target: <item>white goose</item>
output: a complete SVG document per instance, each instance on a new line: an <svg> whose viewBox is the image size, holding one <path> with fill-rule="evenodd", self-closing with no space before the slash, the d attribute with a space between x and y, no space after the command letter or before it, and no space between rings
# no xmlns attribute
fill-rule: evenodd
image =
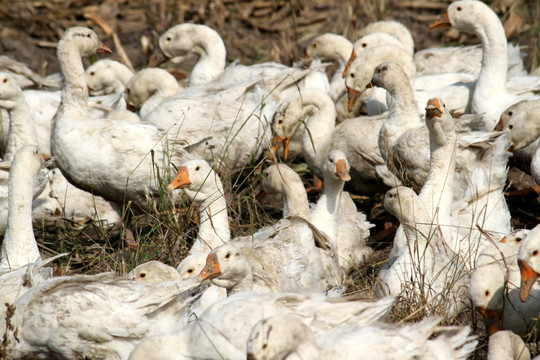
<svg viewBox="0 0 540 360"><path fill-rule="evenodd" d="M470 327L439 327L440 317L426 318L416 324L402 324L398 326L392 324L374 323L370 325L360 324L349 324L339 325L326 332L315 333L300 317L293 314L273 316L257 323L253 328L247 343L247 352L249 360L277 360L294 358L320 360L333 358L364 359L368 358L377 359L466 359L475 349L478 342L475 337L470 335ZM432 337L435 332L438 336Z"/></svg>
<svg viewBox="0 0 540 360"><path fill-rule="evenodd" d="M491 335L500 330L510 330L525 338L531 336L530 341L535 337L534 333L538 327L534 320L540 311L540 303L536 300L540 295L540 285L536 284L531 291L532 298L523 303L519 300L519 290L520 275L517 261L518 249L511 245L503 243L494 243L485 247L476 259L475 266L470 278L469 292L473 305L477 308L484 318L488 334Z"/></svg>
<svg viewBox="0 0 540 360"><path fill-rule="evenodd" d="M516 106L508 109L501 118L503 122L506 114L512 114L510 118L505 123L503 130L508 131L511 145L509 150L515 151L527 149L527 155L530 155L530 172L535 182L540 186L540 101L536 101L532 104L526 104L520 103ZM522 104L525 106L518 106Z"/></svg>
<svg viewBox="0 0 540 360"><path fill-rule="evenodd" d="M138 110L141 118L145 118L150 112L168 98L178 93L181 89L174 76L165 70L157 68L148 68L138 72L130 78L125 87L125 97L128 109L132 111Z"/></svg>
<svg viewBox="0 0 540 360"><path fill-rule="evenodd" d="M76 221L80 221L90 218L112 224L119 221L121 209L117 205L79 189L68 183L66 179L58 169L53 169L44 175L49 178L45 190L33 202L33 220L38 221L54 221L60 216ZM9 123L10 123L7 146L4 160L11 161L15 153L21 146L31 144L35 145L39 144L35 123L26 99L18 85L8 73L0 73L0 107L7 109L10 116Z"/></svg>
<svg viewBox="0 0 540 360"><path fill-rule="evenodd" d="M540 223L530 231L520 247L518 255L518 263L521 273L520 298L522 302L526 301L530 292L539 276L540 272L540 263L538 255L540 251Z"/></svg>
<svg viewBox="0 0 540 360"><path fill-rule="evenodd" d="M451 26L460 31L474 34L480 38L482 45L482 67L475 87L471 105L472 113L482 114L485 122L485 129L492 130L496 124L502 112L514 103L526 98L519 94L527 94L540 88L540 77L529 76L523 77L512 77L510 81L516 81L516 86L512 93L508 92L511 84L507 84L507 65L508 61L507 52L507 42L504 30L501 22L493 10L483 2L466 0L467 1L456 1L449 6L443 20L438 21L432 24L431 28Z"/></svg>
<svg viewBox="0 0 540 360"><path fill-rule="evenodd" d="M90 120L88 110L88 96L81 56L93 53L102 46L93 30L82 27L75 27L67 30L59 43L57 52L65 83L62 93L62 102L53 123L51 142L52 151L58 166L69 181L81 188L110 200L121 202L131 200L135 205L143 208L148 205L148 197L154 195L159 189L161 180L157 176L155 166L160 168L159 174L166 177L169 170L169 162L181 158L186 154L177 141L167 141L158 129L150 125L99 118Z"/></svg>
<svg viewBox="0 0 540 360"><path fill-rule="evenodd" d="M7 320L2 323L3 328L7 329L3 349L7 358L55 357L68 359L81 358L126 359L134 347L146 337L181 328L187 323L187 312L192 303L198 298L198 282L169 281L143 285L128 279L122 278L110 273L94 275L76 275L52 278L34 286L13 304L14 311ZM10 326L5 325L9 320Z"/></svg>
<svg viewBox="0 0 540 360"><path fill-rule="evenodd" d="M152 284L167 281L172 281L182 279L181 275L179 273L175 268L158 261L149 261L139 265L136 267L126 275L126 278L130 279L142 284Z"/></svg>
<svg viewBox="0 0 540 360"><path fill-rule="evenodd" d="M85 72L86 79L90 95L94 96L115 94L123 92L128 81L133 76L133 72L125 65L117 61L106 59L102 59L97 61L87 68Z"/></svg>
<svg viewBox="0 0 540 360"><path fill-rule="evenodd" d="M521 337L509 330L502 331L499 331L489 337L487 360L530 360L531 356L530 352Z"/></svg>
<svg viewBox="0 0 540 360"><path fill-rule="evenodd" d="M272 253L277 257L283 256L296 259L300 265L291 266L293 273L298 274L298 266L310 267L301 283L310 285L326 279L321 285L326 287L326 282L332 285L341 284L343 274L338 270L336 260L330 251L315 246L315 241L326 247L333 245L326 243L327 239L305 220L300 218L294 219L284 219L272 226L261 229L251 235L234 239L234 244L242 249L245 255L250 256L245 252L256 253L252 248L268 246L267 253ZM193 160L187 162L179 168L177 176L167 188L171 189L182 188L189 198L199 202L200 226L198 235L191 248L191 253L205 253L221 245L228 244L230 240L230 233L225 199L223 193L223 187L219 178L205 160ZM334 163L334 172L336 168Z"/></svg>
<svg viewBox="0 0 540 360"><path fill-rule="evenodd" d="M231 359L246 359L246 344L253 326L259 321L276 314L295 314L317 334L327 331L340 324L349 324L368 325L380 320L391 310L394 300L390 296L375 302L352 298L329 298L323 294L290 292L270 293L255 293L250 292L236 294L218 302L209 308L183 331L149 338L140 344L130 355L130 360L139 360L151 358L158 360L187 359L199 358L210 359L226 358Z"/></svg>

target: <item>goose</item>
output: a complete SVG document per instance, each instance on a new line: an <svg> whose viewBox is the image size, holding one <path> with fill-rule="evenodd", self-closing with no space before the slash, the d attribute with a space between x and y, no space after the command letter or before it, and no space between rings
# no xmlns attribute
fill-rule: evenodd
<svg viewBox="0 0 540 360"><path fill-rule="evenodd" d="M523 100L512 105L502 113L500 119L495 128L496 131L505 131L509 132L517 125L521 128L524 124L527 127L534 127L534 120L531 125L527 124L525 119L528 117L534 119L533 117L527 114L533 109L540 106L540 101L530 100ZM523 170L528 173L530 173L530 165L540 141L537 139L528 145L517 149L513 146L512 151L514 163ZM533 133L525 136L525 141L529 142L534 135L534 130ZM511 125L510 123L511 119L513 119Z"/></svg>
<svg viewBox="0 0 540 360"><path fill-rule="evenodd" d="M521 338L510 330L505 330L503 331L499 331L493 334L489 337L487 360L531 360L531 355L529 350Z"/></svg>
<svg viewBox="0 0 540 360"><path fill-rule="evenodd" d="M540 272L540 267L538 264L537 256L539 251L540 235L540 225L537 225L531 230L523 241L518 254L518 263L521 273L520 296L521 301L525 302L527 299L531 290L535 284Z"/></svg>
<svg viewBox="0 0 540 360"><path fill-rule="evenodd" d="M388 90L390 111L382 126L379 137L379 149L389 169L396 174L405 184L410 184L417 192L424 184L429 169L428 140L428 135L422 119L415 111L417 107L410 85L405 74L397 63L383 63L376 68L371 82ZM471 132L468 125L476 121L477 116L471 116L468 121L457 122L458 139L456 157L456 167L454 199L461 199L469 185L470 175L475 169L482 168L490 175L489 179L495 186L506 182L507 171L506 164L509 156L500 148L505 146L507 139L499 133L480 131ZM445 103L445 111L451 111Z"/></svg>
<svg viewBox="0 0 540 360"><path fill-rule="evenodd" d="M349 119L335 126L336 111L330 97L322 92L315 89L306 90L302 95L291 98L289 102L280 104L280 111L277 112L273 121L274 143L281 141L285 144L285 155L294 154L299 148L303 151L306 161L312 170L321 179L322 173L318 163L325 153L331 149L338 149L343 151L351 165L351 182L356 192L366 194L386 190L390 187L396 185L397 179L387 168L382 157L376 140L383 122L384 116L364 117Z"/></svg>
<svg viewBox="0 0 540 360"><path fill-rule="evenodd" d="M534 333L537 327L535 319L540 311L540 305L536 299L531 299L524 303L519 300L519 285L520 277L517 257L519 249L511 245L499 242L491 244L483 249L476 259L475 266L470 278L469 292L473 305L477 308L484 318L488 334L491 335L500 330L510 330L518 335L531 340L535 337ZM540 295L540 287L537 283L532 290L535 298Z"/></svg>
<svg viewBox="0 0 540 360"><path fill-rule="evenodd" d="M307 220L299 218L284 219L272 226L261 229L251 235L234 239L234 244L242 248L245 254L248 251L253 252L252 247L263 246L273 240L266 251L273 254L277 257L284 256L296 259L310 267L310 272L306 271L305 277L308 284L324 279L332 285L341 284L343 275L337 266L336 260L331 251L328 247L332 245L325 235L320 234L316 227L310 224ZM225 245L232 241L229 228L226 203L223 193L223 187L219 178L207 162L203 160L190 160L179 168L177 176L168 186L169 191L181 187L189 198L199 203L199 209L200 225L199 232L190 250L191 253L206 253L221 245ZM328 249L322 249L315 246L315 241L322 245ZM334 163L333 171L337 171ZM291 267L296 271L296 265Z"/></svg>
<svg viewBox="0 0 540 360"><path fill-rule="evenodd" d="M199 60L192 70L187 87L198 87L205 85L215 88L221 88L245 82L261 80L267 91L271 92L273 98L279 103L293 94L297 93L298 89L316 87L327 92L331 89L323 67L319 62L315 61L306 69L302 69L302 63L297 66L289 67L282 64L270 62L246 66L235 63L225 68L226 60L226 50L222 39L216 31L204 25L183 23L173 26L160 36L159 44L165 56L172 58L184 56L191 52L199 55Z"/></svg>
<svg viewBox="0 0 540 360"><path fill-rule="evenodd" d="M509 132L510 145L509 150L513 151L524 150L530 157L530 172L536 184L540 185L540 120L540 101L536 101L532 104L524 104L525 108L518 103L516 107L511 107L501 116L501 121L506 123L503 129ZM506 122L505 119L506 116L511 116Z"/></svg>
<svg viewBox="0 0 540 360"><path fill-rule="evenodd" d="M138 72L130 78L125 87L125 97L128 109L133 111L138 110L141 118L145 118L152 110L168 98L178 93L181 89L174 76L165 70L157 68L148 68Z"/></svg>
<svg viewBox="0 0 540 360"><path fill-rule="evenodd" d="M499 119L501 113L511 105L526 98L518 95L528 93L540 88L540 78L531 76L521 77L514 77L510 80L516 80L517 86L514 90L514 94L509 93L507 83L507 70L508 66L507 47L507 41L503 27L495 12L482 2L466 0L454 2L448 8L443 19L432 24L430 28L437 28L451 26L460 31L474 34L480 38L482 45L482 67L474 91L471 104L471 112L477 114L482 114L485 122L485 129L493 129Z"/></svg>
<svg viewBox="0 0 540 360"><path fill-rule="evenodd" d="M123 92L127 83L133 75L133 72L125 65L117 61L106 59L102 59L97 61L87 68L85 72L86 80L90 95L96 96L101 95L109 95Z"/></svg>
<svg viewBox="0 0 540 360"><path fill-rule="evenodd" d="M373 225L366 220L366 215L358 211L350 196L342 193L337 230L337 241L335 245L339 266L346 271L370 254L373 250L365 245L365 241L369 236L369 230ZM263 171L262 186L265 193L272 194L281 194L284 203L283 212L283 217L292 216L299 216L314 221L311 217L307 195L302 182L298 174L285 164L274 164ZM345 156L335 152L334 163L340 164L340 168L344 169L348 168ZM320 197L321 203L314 204L319 211L327 205L327 194ZM324 190L328 192L328 186ZM319 230L323 229L318 226Z"/></svg>
<svg viewBox="0 0 540 360"><path fill-rule="evenodd" d="M179 272L175 268L158 261L152 260L139 265L136 267L126 275L126 278L130 279L142 284L152 284L167 281L171 281L178 280L182 278Z"/></svg>
<svg viewBox="0 0 540 360"><path fill-rule="evenodd" d="M471 330L468 326L462 327L438 327L441 317L425 318L418 323L397 325L382 323L374 323L369 325L359 324L351 324L339 325L328 331L317 334L300 317L293 314L280 314L268 318L257 323L253 328L247 343L247 349L248 359L259 360L276 360L288 358L315 359L345 358L354 359L376 358L381 359L466 359L474 350L478 342L475 337L469 335ZM435 332L438 336L432 337Z"/></svg>
<svg viewBox="0 0 540 360"><path fill-rule="evenodd" d="M220 359L218 358L246 359L246 344L253 326L262 319L279 314L295 314L317 334L327 331L339 324L351 324L366 325L371 324L385 317L392 307L395 300L391 297L386 297L375 302L371 300L366 301L360 298L348 297L343 298L331 297L318 293L300 292L258 293L249 292L236 294L214 304L184 330L180 332L162 335L146 339L130 355L129 360L135 360L152 358L161 360L191 358Z"/></svg>
<svg viewBox="0 0 540 360"><path fill-rule="evenodd" d="M155 284L140 284L129 279L122 278L110 273L104 273L95 275L76 275L51 278L34 286L13 304L13 313L1 324L6 330L3 352L7 358L53 357L60 358L109 358L126 359L134 347L146 337L165 332L177 330L186 324L190 305L198 298L200 289L197 282L173 281L160 282Z"/></svg>
<svg viewBox="0 0 540 360"><path fill-rule="evenodd" d="M61 215L65 218L80 221L90 218L96 220L100 220L104 223L112 224L120 221L121 211L118 205L110 203L102 198L79 189L68 183L66 179L58 169L52 169L44 174L48 179L45 190L34 200L32 215L34 221L54 221ZM0 107L7 109L10 116L8 139L4 160L10 161L19 147L30 144L40 145L33 116L29 108L28 103L19 86L9 74L0 72Z"/></svg>
<svg viewBox="0 0 540 360"><path fill-rule="evenodd" d="M156 165L160 170L159 176L167 176L170 161L184 157L187 151L193 151L195 144L191 143L188 150L177 141L166 139L161 131L152 125L113 120L105 118L94 118L91 122L88 112L88 96L81 57L95 52L103 47L92 30L84 27L75 27L67 30L58 45L57 54L65 81L62 93L62 101L52 127L51 148L58 167L70 182L78 187L117 202L132 201L135 207L144 208L148 207L148 198L153 196L159 191L160 181L155 170ZM90 153L86 149L93 149Z"/></svg>
<svg viewBox="0 0 540 360"><path fill-rule="evenodd" d="M516 229L509 233L504 236L500 241L514 247L515 247L518 251L520 247L522 242L526 237L530 231L531 230L525 229Z"/></svg>
<svg viewBox="0 0 540 360"><path fill-rule="evenodd" d="M476 45L470 46L460 46L436 47L414 51L414 41L408 29L402 24L396 21L380 21L370 24L360 31L360 37L375 32L385 32L399 39L405 48L412 54L414 52L414 60L418 75L433 74L456 73L469 73L477 77L480 72L482 53L481 47ZM519 46L508 46L508 75L525 75L526 73L523 68L523 61Z"/></svg>

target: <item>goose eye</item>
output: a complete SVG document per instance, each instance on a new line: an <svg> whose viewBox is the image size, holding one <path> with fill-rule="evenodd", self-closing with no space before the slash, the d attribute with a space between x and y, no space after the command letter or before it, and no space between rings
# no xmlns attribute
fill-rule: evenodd
<svg viewBox="0 0 540 360"><path fill-rule="evenodd" d="M193 273L194 270L191 268L187 270L187 273Z"/></svg>
<svg viewBox="0 0 540 360"><path fill-rule="evenodd" d="M538 255L538 250L534 250L536 251L533 251L532 256L534 256Z"/></svg>
<svg viewBox="0 0 540 360"><path fill-rule="evenodd" d="M513 114L513 111L509 111L508 114L510 116L514 115Z"/></svg>
<svg viewBox="0 0 540 360"><path fill-rule="evenodd" d="M127 94L131 94L129 93L131 92L129 88L127 88L126 91Z"/></svg>
<svg viewBox="0 0 540 360"><path fill-rule="evenodd" d="M3 83L7 83L8 81L7 77L6 79L5 77L3 80Z"/></svg>
<svg viewBox="0 0 540 360"><path fill-rule="evenodd" d="M461 11L463 9L461 7L457 7L457 11Z"/></svg>
<svg viewBox="0 0 540 360"><path fill-rule="evenodd" d="M362 48L366 48L368 44L367 43L363 43L361 44Z"/></svg>
<svg viewBox="0 0 540 360"><path fill-rule="evenodd" d="M199 171L200 169L200 168L198 165L195 169L195 171Z"/></svg>
<svg viewBox="0 0 540 360"><path fill-rule="evenodd" d="M283 122L283 120L279 120L278 123L278 125L281 125Z"/></svg>
<svg viewBox="0 0 540 360"><path fill-rule="evenodd" d="M225 256L226 259L229 259L231 255L230 253L227 253Z"/></svg>
<svg viewBox="0 0 540 360"><path fill-rule="evenodd" d="M93 71L89 73L90 76L94 76L95 74L95 72Z"/></svg>
<svg viewBox="0 0 540 360"><path fill-rule="evenodd" d="M522 241L522 239L523 238L519 237L514 240L518 243Z"/></svg>
<svg viewBox="0 0 540 360"><path fill-rule="evenodd" d="M312 48L315 48L313 49L317 48L318 44L317 43L313 43L312 46Z"/></svg>
<svg viewBox="0 0 540 360"><path fill-rule="evenodd" d="M145 273L141 273L139 276L141 278L143 278L147 275Z"/></svg>
<svg viewBox="0 0 540 360"><path fill-rule="evenodd" d="M490 295L490 291L488 290L486 290L485 293L486 297Z"/></svg>
<svg viewBox="0 0 540 360"><path fill-rule="evenodd" d="M168 42L172 40L171 37L167 37L166 40L167 42L168 40Z"/></svg>
<svg viewBox="0 0 540 360"><path fill-rule="evenodd" d="M90 38L91 38L91 34L87 34L87 37Z"/></svg>
<svg viewBox="0 0 540 360"><path fill-rule="evenodd" d="M267 344L265 344L267 343L263 344L262 348L263 350L267 348Z"/></svg>
<svg viewBox="0 0 540 360"><path fill-rule="evenodd" d="M513 125L511 123L508 127L509 129L513 129Z"/></svg>
<svg viewBox="0 0 540 360"><path fill-rule="evenodd" d="M351 78L355 78L355 73L351 73L350 76Z"/></svg>

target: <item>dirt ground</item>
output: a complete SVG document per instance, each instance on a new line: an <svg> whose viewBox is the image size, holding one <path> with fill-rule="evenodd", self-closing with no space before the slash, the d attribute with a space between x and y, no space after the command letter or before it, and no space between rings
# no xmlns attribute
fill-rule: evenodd
<svg viewBox="0 0 540 360"><path fill-rule="evenodd" d="M428 30L429 24L445 11L449 1L415 0L411 1L355 0L340 1L334 0L267 0L247 1L233 0L62 0L5 0L0 2L0 53L24 62L41 74L49 74L58 71L55 50L56 43L67 27L78 25L89 26L96 30L103 42L116 52L113 58L131 63L135 69L151 66L161 59L156 47L159 35L174 24L188 21L207 24L218 30L226 43L229 61L237 59L247 64L268 61L277 61L288 64L300 58L308 41L315 36L327 32L334 32L355 40L359 29L371 22L381 19L393 19L401 21L411 30L417 49L444 44L463 44L479 41L474 38L451 29L446 31ZM528 46L526 62L529 69L537 67L540 52L538 41L540 30L538 22L540 5L538 0L519 1L505 0L488 1L502 18L510 40ZM125 50L126 56L122 57L120 47Z"/></svg>

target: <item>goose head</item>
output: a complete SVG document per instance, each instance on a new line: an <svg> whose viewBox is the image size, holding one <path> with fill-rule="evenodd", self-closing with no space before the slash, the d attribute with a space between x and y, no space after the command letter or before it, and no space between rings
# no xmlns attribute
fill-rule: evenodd
<svg viewBox="0 0 540 360"><path fill-rule="evenodd" d="M221 46L223 43L219 35L216 31L205 25L186 23L173 26L160 36L159 41L159 46L166 57L171 58L181 57L178 60L192 52L200 54L206 52L203 48L204 42L215 43Z"/></svg>
<svg viewBox="0 0 540 360"><path fill-rule="evenodd" d="M253 327L247 341L247 360L274 360L296 358L295 355L304 359L318 359L319 349L312 331L294 314L288 314L284 315L275 315L259 322Z"/></svg>
<svg viewBox="0 0 540 360"><path fill-rule="evenodd" d="M517 229L519 230L515 230L510 233L505 235L500 241L501 242L513 247L518 250L519 250L520 247L523 241L526 237L530 231L531 230L525 229Z"/></svg>
<svg viewBox="0 0 540 360"><path fill-rule="evenodd" d="M58 44L58 51L61 52L67 44L75 44L76 47L81 57L87 56L96 53L112 53L112 51L99 40L95 32L89 28L77 26L78 27L72 27L67 29Z"/></svg>
<svg viewBox="0 0 540 360"><path fill-rule="evenodd" d="M389 91L393 91L398 83L403 82L409 82L407 75L403 69L399 64L392 62L385 62L380 64L374 69L372 78L370 82L372 86L376 86L384 88Z"/></svg>
<svg viewBox="0 0 540 360"><path fill-rule="evenodd" d="M518 262L521 273L520 298L522 302L525 302L532 287L538 278L540 273L540 225L538 225L531 230L523 241L519 250L518 257Z"/></svg>
<svg viewBox="0 0 540 360"><path fill-rule="evenodd" d="M180 275L176 269L172 267L162 263L158 261L149 261L138 266L129 273L128 273L126 277L139 283L146 284L151 284L168 281L178 280L181 278Z"/></svg>
<svg viewBox="0 0 540 360"><path fill-rule="evenodd" d="M96 62L87 68L85 72L86 81L90 94L95 96L112 94L122 92L126 83L130 79L133 74L131 70L126 66L119 62L108 59L103 59Z"/></svg>
<svg viewBox="0 0 540 360"><path fill-rule="evenodd" d="M205 280L211 280L214 285L223 287L229 290L232 289L253 275L252 274L250 266L242 251L235 246L230 244L218 247L212 250L207 257L205 266L199 275L199 279L201 282Z"/></svg>
<svg viewBox="0 0 540 360"><path fill-rule="evenodd" d="M281 194L285 192L284 188L287 184L288 179L295 177L298 177L298 174L288 166L284 164L275 164L266 168L263 172L261 184L263 189L265 193L270 194Z"/></svg>
<svg viewBox="0 0 540 360"><path fill-rule="evenodd" d="M284 159L287 160L288 156L290 143L292 138L298 131L301 124L299 121L301 110L301 106L298 104L295 105L295 101L290 100L288 101L283 101L279 106L273 117L272 124L273 135L272 144L272 149L274 153L282 143L284 150Z"/></svg>
<svg viewBox="0 0 540 360"><path fill-rule="evenodd" d="M483 31L487 24L494 22L499 24L500 22L496 14L484 2L473 0L465 0L463 1L457 1L449 5L445 14L438 20L431 25L429 29L449 27L451 26L459 31L474 34L478 34Z"/></svg>
<svg viewBox="0 0 540 360"><path fill-rule="evenodd" d="M535 141L540 135L540 108L540 104L537 100L532 103L528 102L521 102L507 109L501 116L500 125L502 122L502 130L508 132L511 145L508 150L510 151L522 149Z"/></svg>
<svg viewBox="0 0 540 360"><path fill-rule="evenodd" d="M181 279L188 279L197 277L204 267L205 267L206 263L207 253L195 253L191 254L182 260L176 269L180 275Z"/></svg>
<svg viewBox="0 0 540 360"><path fill-rule="evenodd" d="M494 246L490 246L477 257L475 268L470 279L469 290L469 294L473 304L483 317L486 324L488 335L491 335L499 330L502 317L502 313L504 305L504 295L506 283L506 274L499 250ZM515 262L515 254L513 258Z"/></svg>
<svg viewBox="0 0 540 360"><path fill-rule="evenodd" d="M0 107L9 110L14 108L17 104L16 100L23 96L22 91L20 87L14 77L8 73L0 72Z"/></svg>
<svg viewBox="0 0 540 360"><path fill-rule="evenodd" d="M345 61L348 59L338 59L340 53L346 53L346 57L352 52L352 45L350 41L343 36L330 33L325 33L327 34L320 35L313 39L310 44L306 48L304 58L320 58L324 60L331 59L329 60L336 59L339 61Z"/></svg>
<svg viewBox="0 0 540 360"><path fill-rule="evenodd" d="M357 54L372 48L383 45L391 45L406 50L404 45L399 39L392 35L388 33L384 32L375 32L363 36L357 40L354 44L354 49Z"/></svg>
<svg viewBox="0 0 540 360"><path fill-rule="evenodd" d="M405 223L414 224L417 220L417 216L421 215L420 211L425 211L423 204L416 193L410 188L402 186L398 186L389 190L386 194L383 203L386 210L391 214L400 220L400 222Z"/></svg>
<svg viewBox="0 0 540 360"><path fill-rule="evenodd" d="M350 174L349 173L350 169L350 165L347 159L345 154L340 150L331 150L326 156L323 165L323 171L326 177L328 176L333 179L343 181L345 182L351 180Z"/></svg>
<svg viewBox="0 0 540 360"><path fill-rule="evenodd" d="M364 36L372 33L379 32L383 32L391 35L397 38L403 45L407 52L411 54L414 53L414 41L410 32L407 27L398 21L387 20L385 21L378 21L370 24L360 31L360 36Z"/></svg>
<svg viewBox="0 0 540 360"><path fill-rule="evenodd" d="M454 129L454 122L444 103L439 98L431 98L426 105L426 125L429 131L431 139L439 146L444 146L448 140L448 136L451 136Z"/></svg>
<svg viewBox="0 0 540 360"><path fill-rule="evenodd" d="M192 200L199 201L203 201L223 194L221 182L218 176L207 162L203 160L192 160L183 164L178 170L177 176L173 180L167 187L168 190L183 189L186 195Z"/></svg>
<svg viewBox="0 0 540 360"><path fill-rule="evenodd" d="M128 110L135 111L141 108L145 102L157 92L165 92L170 96L181 90L174 76L164 69L156 68L150 68L148 69L144 69L138 72L130 78L125 87L125 97Z"/></svg>

